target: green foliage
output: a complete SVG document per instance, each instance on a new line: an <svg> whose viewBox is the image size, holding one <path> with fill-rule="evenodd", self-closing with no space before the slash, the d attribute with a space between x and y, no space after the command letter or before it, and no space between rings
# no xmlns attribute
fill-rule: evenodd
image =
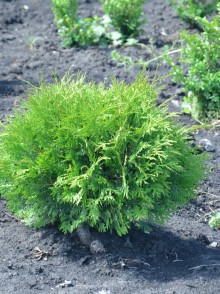
<svg viewBox="0 0 220 294"><path fill-rule="evenodd" d="M218 4L219 0L183 0L175 1L171 0L170 2L176 7L176 10L179 17L193 26L198 26L198 21L197 23L196 17L203 17L211 13L216 10L217 2Z"/></svg>
<svg viewBox="0 0 220 294"><path fill-rule="evenodd" d="M210 227L218 229L219 227L220 229L220 211L217 211L213 213L209 222Z"/></svg>
<svg viewBox="0 0 220 294"><path fill-rule="evenodd" d="M55 16L56 22L59 29L59 33L63 39L63 46L69 46L76 45L85 46L93 44L100 44L108 42L105 35L106 33L106 24L104 20L95 16L90 18L82 18L78 16L78 0L51 0L53 4L53 9Z"/></svg>
<svg viewBox="0 0 220 294"><path fill-rule="evenodd" d="M170 57L166 56L166 60L171 64L171 72L174 76L174 80L184 86L184 90L188 92L188 96L185 100L185 105L189 105L189 110L196 119L200 118L204 118L208 116L219 116L220 102L220 83L219 85L220 77L219 65L220 55L220 25L219 21L220 13L220 3L218 6L219 11L219 15L214 18L212 22L210 22L205 18L197 18L197 21L203 26L204 31L201 35L197 34L190 35L188 32L184 31L180 34L185 44L185 47L182 43L180 59L179 61L180 65L176 65L174 61Z"/></svg>
<svg viewBox="0 0 220 294"><path fill-rule="evenodd" d="M112 24L122 35L126 37L135 36L139 35L140 31L139 27L145 23L144 19L140 19L143 14L142 5L143 4L145 0L103 0L101 1L105 3L104 4L103 10L108 14L112 22Z"/></svg>
<svg viewBox="0 0 220 294"><path fill-rule="evenodd" d="M15 113L13 117L8 117L8 124L2 126L0 138L0 192L8 201L9 208L25 221L29 225L40 227L50 223L56 223L63 232L71 232L84 222L100 231L114 230L120 235L126 234L132 223L144 227L147 223L162 223L177 206L184 204L193 197L195 187L204 174L204 155L198 155L188 145L186 128L181 128L173 118L174 114L168 114L163 106L157 108L155 102L157 97L156 82L150 85L147 79L141 75L130 85L114 80L109 88L102 84L86 83L81 74L75 80L67 76L53 84L42 83L40 87L33 87L30 96Z"/></svg>
<svg viewBox="0 0 220 294"><path fill-rule="evenodd" d="M104 2L104 10L109 13L109 16L104 14L102 18L95 16L88 18L83 18L78 16L78 0L51 0L53 4L53 9L57 26L59 30L59 33L62 37L64 46L70 46L74 45L85 46L94 44L95 45L103 45L110 44L119 45L125 42L129 45L129 44L133 45L135 41L133 37L139 35L139 26L145 22L139 20L142 13L142 8L141 6L144 0L139 1L135 0L129 1L125 0ZM127 10L124 10L125 6Z"/></svg>

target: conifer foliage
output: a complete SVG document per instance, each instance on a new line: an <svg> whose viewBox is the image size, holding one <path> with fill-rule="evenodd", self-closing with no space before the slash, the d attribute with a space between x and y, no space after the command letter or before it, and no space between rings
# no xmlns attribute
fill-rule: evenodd
<svg viewBox="0 0 220 294"><path fill-rule="evenodd" d="M155 103L157 96L156 83L150 84L142 74L130 85L114 80L109 88L102 84L86 83L84 76L78 75L75 79L67 76L53 84L42 83L39 87L34 87L20 110L15 111L14 117L8 118L8 124L2 126L0 141L0 167L1 193L8 201L9 208L29 225L41 227L47 224L56 224L64 232L72 232L82 223L102 231L115 231L120 235L126 234L132 224L145 227L146 223L161 223L178 206L184 204L193 197L196 185L203 176L203 157L196 154L187 144L187 129L180 127L164 107L157 107Z"/></svg>

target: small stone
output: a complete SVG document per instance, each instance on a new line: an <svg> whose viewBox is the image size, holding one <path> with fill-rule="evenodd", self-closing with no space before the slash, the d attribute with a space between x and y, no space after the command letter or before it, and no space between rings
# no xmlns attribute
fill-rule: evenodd
<svg viewBox="0 0 220 294"><path fill-rule="evenodd" d="M69 287L73 287L73 285L71 281L65 280L64 282L57 285L56 288L62 288Z"/></svg>
<svg viewBox="0 0 220 294"><path fill-rule="evenodd" d="M104 253L105 251L105 249L102 243L98 240L95 240L91 243L90 248L91 253L95 254L100 253Z"/></svg>
<svg viewBox="0 0 220 294"><path fill-rule="evenodd" d="M54 50L53 52L52 50L52 54L58 56L60 55L60 52Z"/></svg>
<svg viewBox="0 0 220 294"><path fill-rule="evenodd" d="M215 151L215 147L214 146L211 142L210 140L206 139L202 139L199 141L199 145L203 147L205 151L209 152L213 152Z"/></svg>
<svg viewBox="0 0 220 294"><path fill-rule="evenodd" d="M217 242L213 242L208 246L211 247L215 248L219 245L218 244Z"/></svg>
<svg viewBox="0 0 220 294"><path fill-rule="evenodd" d="M180 102L178 100L174 99L172 101L171 99L171 104L176 108L180 108Z"/></svg>

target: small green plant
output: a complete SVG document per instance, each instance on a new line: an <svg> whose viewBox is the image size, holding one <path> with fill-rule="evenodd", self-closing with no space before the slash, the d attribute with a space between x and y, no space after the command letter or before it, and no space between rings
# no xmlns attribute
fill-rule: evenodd
<svg viewBox="0 0 220 294"><path fill-rule="evenodd" d="M188 137L186 128L181 128L173 118L174 114L168 113L163 106L157 107L155 103L157 97L156 82L150 85L146 77L140 76L130 85L114 80L109 88L102 84L86 83L83 77L79 75L75 80L67 76L53 84L42 83L40 87L34 87L29 97L15 113L13 117L8 117L8 124L3 125L0 137L0 192L8 201L9 208L19 217L23 218L27 224L41 227L51 223L57 224L63 232L71 232L83 225L96 228L101 232L114 230L120 235L126 234L132 223L147 229L145 221L151 223L162 223L179 205L183 205L193 197L195 188L204 175L204 155L197 155L187 142Z"/></svg>
<svg viewBox="0 0 220 294"><path fill-rule="evenodd" d="M101 44L107 42L105 34L107 24L105 23L104 19L99 18L95 16L90 18L82 18L78 16L78 0L51 0L53 4L53 9L55 17L56 22L59 29L59 33L62 37L64 46L69 46L76 45L85 46L93 44Z"/></svg>
<svg viewBox="0 0 220 294"><path fill-rule="evenodd" d="M136 43L137 46L140 46L147 49L149 54L149 51L153 56L152 58L147 60L147 61L142 58L139 58L135 59L130 56L125 55L125 56L120 55L118 52L119 51L113 50L111 52L111 56L113 60L120 64L124 65L127 69L131 69L138 66L142 68L142 70L145 70L149 68L152 63L158 64L156 65L159 66L159 62L161 62L161 60L164 60L164 55L167 59L167 56L173 55L180 52L181 51L180 49L170 50L170 47L166 46L164 46L163 51L161 55L157 55L154 53L154 49L152 46L150 49L150 47L140 43Z"/></svg>
<svg viewBox="0 0 220 294"><path fill-rule="evenodd" d="M218 211L214 212L211 216L211 218L209 222L210 227L218 229L220 228L220 211Z"/></svg>
<svg viewBox="0 0 220 294"><path fill-rule="evenodd" d="M29 49L30 50L32 51L36 49L37 47L38 42L41 42L42 38L40 37L29 36L27 40L27 44Z"/></svg>
<svg viewBox="0 0 220 294"><path fill-rule="evenodd" d="M196 19L196 17L203 17L217 10L216 8L219 1L220 0L183 0L175 1L171 0L170 2L176 7L176 10L179 17L186 22L188 22L191 26L195 26L201 28L199 24Z"/></svg>
<svg viewBox="0 0 220 294"><path fill-rule="evenodd" d="M67 47L68 46L77 45L81 46L94 45L105 45L110 44L119 45L126 42L129 45L133 45L136 41L133 37L138 35L139 31L138 28L144 22L139 20L138 20L141 14L141 5L136 3L141 3L144 1L129 1L125 0L121 1L109 1L104 4L104 10L108 11L110 16L104 15L101 17L94 16L89 18L83 18L78 16L78 0L51 0L53 4L53 9L57 26L58 26L59 32L63 40L63 45ZM127 9L123 10L128 3L129 2ZM121 23L115 21L121 19Z"/></svg>
<svg viewBox="0 0 220 294"><path fill-rule="evenodd" d="M188 109L196 119L203 119L211 116L214 117L218 117L220 113L220 83L219 85L220 77L219 65L220 55L220 24L219 20L220 16L220 3L218 5L219 14L210 22L205 18L196 18L199 23L203 26L204 31L201 35L197 34L190 35L187 31L182 31L181 36L183 42L179 61L180 65L177 65L172 58L170 58L167 54L166 59L171 66L171 73L173 76L175 81L183 85L185 91L189 94L185 98L184 107Z"/></svg>
<svg viewBox="0 0 220 294"><path fill-rule="evenodd" d="M103 9L106 14L110 17L112 24L115 28L117 30L126 38L131 37L135 37L139 35L140 31L140 26L144 24L145 22L146 21L142 18L143 14L142 4L143 4L145 0L104 0L100 1L105 3Z"/></svg>

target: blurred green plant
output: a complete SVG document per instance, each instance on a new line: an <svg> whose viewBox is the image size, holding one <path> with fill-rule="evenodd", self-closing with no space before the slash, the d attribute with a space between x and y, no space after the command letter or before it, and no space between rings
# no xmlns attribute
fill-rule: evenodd
<svg viewBox="0 0 220 294"><path fill-rule="evenodd" d="M68 46L77 45L81 46L94 45L105 45L109 44L118 45L125 43L128 45L133 45L136 41L133 36L137 37L139 32L138 28L144 22L138 20L141 15L141 5L144 1L133 1L121 0L113 2L111 1L105 2L103 9L109 12L109 15L104 15L101 17L94 16L89 18L83 18L78 15L78 0L51 0L53 4L53 9L58 30L58 31L62 38L62 44L67 47ZM127 6L126 10L122 10ZM118 24L117 25L116 19L118 20ZM121 18L121 25L119 22ZM122 22L124 23L122 28Z"/></svg>
<svg viewBox="0 0 220 294"><path fill-rule="evenodd" d="M156 55L155 50L155 49L152 44L150 46L139 43L134 44L143 48L146 48L148 53L153 56L153 57L147 60L146 60L142 58L137 58L135 59L131 56L126 55L122 55L116 50L112 50L111 52L111 56L113 60L120 64L125 66L128 70L138 66L143 70L149 69L149 67L153 64L155 64L155 68L159 67L159 65L161 62L161 60L164 61L164 56L168 56L173 55L180 52L182 50L180 49L174 49L174 51L171 47L167 46L164 46L163 51L160 55Z"/></svg>
<svg viewBox="0 0 220 294"><path fill-rule="evenodd" d="M101 0L101 2L104 2L103 11L110 17L112 24L116 30L117 30L122 34L124 38L135 37L137 37L140 33L141 32L140 28L146 21L143 17L143 11L142 6L145 1L146 0Z"/></svg>
<svg viewBox="0 0 220 294"><path fill-rule="evenodd" d="M9 208L29 225L40 227L50 224L57 224L63 232L71 232L85 224L102 232L115 230L119 235L127 234L132 223L149 231L148 224L161 223L176 209L194 197L197 184L204 176L204 154L198 155L188 144L188 130L180 126L173 118L175 114L167 112L165 106L157 107L155 102L157 98L156 81L150 85L147 78L140 74L132 84L127 84L113 80L112 85L108 88L103 84L86 83L84 78L80 74L75 80L67 76L53 84L42 83L39 87L33 87L29 99L23 102L20 109L16 110L13 117L8 117L8 123L1 126L0 141L0 192L8 201Z"/></svg>
<svg viewBox="0 0 220 294"><path fill-rule="evenodd" d="M190 34L186 31L181 31L182 44L180 57L178 61L179 65L167 54L165 54L165 58L171 66L171 73L173 76L173 80L183 85L185 91L188 95L184 100L183 108L192 114L195 119L204 119L210 117L219 117L220 113L220 69L219 71L220 66L219 62L220 58L220 24L219 20L220 16L220 2L218 5L218 15L210 22L205 18L196 17L196 20L203 26L204 32L201 34Z"/></svg>
<svg viewBox="0 0 220 294"><path fill-rule="evenodd" d="M27 40L27 43L29 50L33 51L33 50L37 49L38 42L40 43L42 40L42 38L40 37L29 36Z"/></svg>
<svg viewBox="0 0 220 294"><path fill-rule="evenodd" d="M51 0L53 4L53 9L57 26L59 30L58 31L62 38L62 44L66 47L74 45L85 46L93 44L106 44L107 40L106 35L106 31L108 24L105 20L95 16L90 18L82 18L78 16L78 0Z"/></svg>
<svg viewBox="0 0 220 294"><path fill-rule="evenodd" d="M218 4L219 0L182 0L176 1L170 0L171 4L175 6L178 16L184 21L188 23L193 27L201 28L200 24L197 20L196 17L204 17L209 14L215 11L217 11L217 2Z"/></svg>
<svg viewBox="0 0 220 294"><path fill-rule="evenodd" d="M211 218L209 222L210 227L217 229L219 229L220 227L220 211L215 211L217 212L212 213Z"/></svg>

